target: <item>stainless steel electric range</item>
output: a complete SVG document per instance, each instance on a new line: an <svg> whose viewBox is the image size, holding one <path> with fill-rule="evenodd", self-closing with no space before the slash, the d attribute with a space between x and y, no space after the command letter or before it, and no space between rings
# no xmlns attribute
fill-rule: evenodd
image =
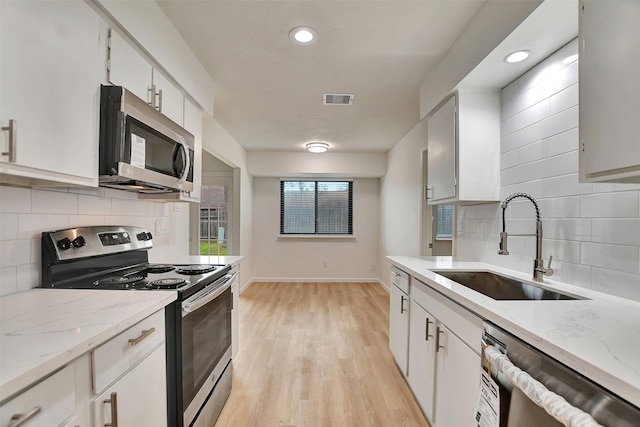
<svg viewBox="0 0 640 427"><path fill-rule="evenodd" d="M97 226L73 228L42 233L42 287L51 288L100 289L157 292L177 292L177 300L165 308L166 335L168 427L213 426L231 390L231 320L232 300L231 287L234 277L230 272L230 265L190 265L152 264L148 262L148 251L152 246L152 234L146 229L129 226Z"/></svg>

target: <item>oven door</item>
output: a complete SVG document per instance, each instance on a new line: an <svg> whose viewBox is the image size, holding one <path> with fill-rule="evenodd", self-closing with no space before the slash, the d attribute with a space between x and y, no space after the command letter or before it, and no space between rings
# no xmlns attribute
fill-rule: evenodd
<svg viewBox="0 0 640 427"><path fill-rule="evenodd" d="M220 376L231 359L231 312L233 303L231 289L233 275L228 275L182 302L182 319L181 323L182 341L182 397L184 426L190 425L207 398Z"/></svg>

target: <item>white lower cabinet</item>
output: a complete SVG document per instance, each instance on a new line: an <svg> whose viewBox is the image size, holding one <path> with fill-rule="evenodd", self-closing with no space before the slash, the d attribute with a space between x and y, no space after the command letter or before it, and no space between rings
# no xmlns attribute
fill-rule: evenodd
<svg viewBox="0 0 640 427"><path fill-rule="evenodd" d="M446 427L450 426L463 427L476 427L477 423L475 419L476 406L478 402L478 397L480 381L481 358L445 326L441 324L435 329L439 337L438 341L439 347L436 351L436 367L435 416L433 424L437 427Z"/></svg>
<svg viewBox="0 0 640 427"><path fill-rule="evenodd" d="M429 420L433 420L434 410L435 375L435 369L436 365L435 360L436 354L435 345L436 322L434 317L420 306L414 301L412 301L410 310L409 339L409 363L407 380L418 402Z"/></svg>
<svg viewBox="0 0 640 427"><path fill-rule="evenodd" d="M407 381L423 411L433 427L476 427L475 414L479 391L481 362L480 353L482 330L482 319L413 277L411 277L408 296L395 286L391 286L391 305L389 339L390 347L398 365L402 368L401 361L405 362L405 374ZM407 308L402 314L398 310L401 306ZM402 342L402 337L406 337L406 341Z"/></svg>
<svg viewBox="0 0 640 427"><path fill-rule="evenodd" d="M165 344L155 349L152 353L101 394L93 400L94 427L110 426L129 427L152 426L167 426L166 399L166 369Z"/></svg>
<svg viewBox="0 0 640 427"><path fill-rule="evenodd" d="M407 375L408 356L409 322L409 297L399 288L392 284L390 294L389 334L389 346L397 364L403 375Z"/></svg>
<svg viewBox="0 0 640 427"><path fill-rule="evenodd" d="M166 380L166 359L164 317L164 310L160 310L105 343L92 352L93 390L95 396L92 400L94 427L112 426L127 427L152 426L163 426L167 424Z"/></svg>

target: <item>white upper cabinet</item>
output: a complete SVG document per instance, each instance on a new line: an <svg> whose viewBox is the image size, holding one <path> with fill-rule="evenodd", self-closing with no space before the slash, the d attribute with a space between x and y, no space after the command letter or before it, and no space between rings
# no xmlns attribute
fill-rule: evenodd
<svg viewBox="0 0 640 427"><path fill-rule="evenodd" d="M429 204L474 203L486 203L499 201L500 175L500 100L498 91L460 90L443 101L428 116L427 200Z"/></svg>
<svg viewBox="0 0 640 427"><path fill-rule="evenodd" d="M184 104L184 97L180 90L156 69L130 44L117 32L112 29L109 33L108 62L107 69L107 80L112 84L124 87L181 126L183 126Z"/></svg>
<svg viewBox="0 0 640 427"><path fill-rule="evenodd" d="M97 186L98 100L101 62L100 19L84 1L60 1L31 2L27 1L0 1L0 121L3 127L1 144L0 173L3 181L30 180L68 184Z"/></svg>
<svg viewBox="0 0 640 427"><path fill-rule="evenodd" d="M640 1L606 1L582 0L580 4L579 35L579 90L580 178L584 181L640 182L640 77Z"/></svg>
<svg viewBox="0 0 640 427"><path fill-rule="evenodd" d="M127 88L130 92L149 103L151 102L151 84L153 76L152 66L125 40L115 30L110 30L109 35L109 46L107 72L107 78L110 83Z"/></svg>
<svg viewBox="0 0 640 427"><path fill-rule="evenodd" d="M203 128L203 116L199 109L189 101L185 99L184 104L184 125L185 129L194 135L195 142L194 146L193 185L193 189L188 196L188 201L197 202L199 203L201 198L202 174L202 150Z"/></svg>

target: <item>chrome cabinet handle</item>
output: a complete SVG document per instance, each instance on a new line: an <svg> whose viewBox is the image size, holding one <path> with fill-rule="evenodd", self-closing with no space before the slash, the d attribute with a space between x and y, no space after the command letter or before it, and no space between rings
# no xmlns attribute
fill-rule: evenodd
<svg viewBox="0 0 640 427"><path fill-rule="evenodd" d="M426 320L425 341L428 341L431 336L432 339L433 335L429 334L429 325L434 322L432 320L431 322L427 316Z"/></svg>
<svg viewBox="0 0 640 427"><path fill-rule="evenodd" d="M391 271L391 274L394 276L398 277L400 275L394 271Z"/></svg>
<svg viewBox="0 0 640 427"><path fill-rule="evenodd" d="M156 94L155 90L155 86L153 83L147 90L147 104L155 108L155 98Z"/></svg>
<svg viewBox="0 0 640 427"><path fill-rule="evenodd" d="M117 394L116 392L112 392L109 399L104 400L103 403L107 404L111 404L111 423L105 423L104 426L107 427L118 427L118 423L117 402Z"/></svg>
<svg viewBox="0 0 640 427"><path fill-rule="evenodd" d="M158 98L158 102L155 108L158 110L156 111L162 112L163 99L162 94L162 90L160 89L156 94Z"/></svg>
<svg viewBox="0 0 640 427"><path fill-rule="evenodd" d="M42 411L40 406L35 406L32 410L25 414L15 414L10 418L10 422L7 427L18 427L22 426Z"/></svg>
<svg viewBox="0 0 640 427"><path fill-rule="evenodd" d="M153 328L146 330L142 330L142 332L140 336L134 339L134 338L128 340L128 343L134 346L138 344L143 340L156 331L155 327L151 327Z"/></svg>
<svg viewBox="0 0 640 427"><path fill-rule="evenodd" d="M436 349L436 352L439 352L440 349L444 349L444 346L440 345L440 334L445 332L439 328L441 327L437 327L436 330L436 341L435 345Z"/></svg>
<svg viewBox="0 0 640 427"><path fill-rule="evenodd" d="M17 146L16 148L17 138L17 121L11 118L7 127L2 126L2 131L8 131L9 136L8 145L8 151L0 153L3 156L9 156L9 162L14 163L16 162Z"/></svg>
<svg viewBox="0 0 640 427"><path fill-rule="evenodd" d="M425 198L426 200L430 200L433 199L433 187L425 187Z"/></svg>
<svg viewBox="0 0 640 427"><path fill-rule="evenodd" d="M404 304L405 298L404 296L401 296L401 308L400 312L401 314L405 312Z"/></svg>

